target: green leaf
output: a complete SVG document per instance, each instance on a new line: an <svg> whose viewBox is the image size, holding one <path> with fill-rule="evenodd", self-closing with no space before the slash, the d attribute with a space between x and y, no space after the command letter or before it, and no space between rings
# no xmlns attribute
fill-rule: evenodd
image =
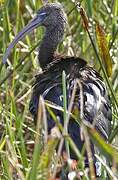
<svg viewBox="0 0 118 180"><path fill-rule="evenodd" d="M105 141L99 134L96 130L87 126L87 129L90 135L93 142L99 149L104 155L105 156L112 161L116 162L118 165L118 151L114 148L113 148L111 144L106 143Z"/></svg>

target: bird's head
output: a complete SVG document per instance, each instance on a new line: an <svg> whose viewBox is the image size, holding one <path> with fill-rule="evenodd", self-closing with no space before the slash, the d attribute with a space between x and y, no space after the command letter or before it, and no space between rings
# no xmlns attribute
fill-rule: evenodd
<svg viewBox="0 0 118 180"><path fill-rule="evenodd" d="M50 27L52 28L57 27L61 24L59 23L63 23L64 25L68 22L67 21L66 15L63 9L63 6L59 3L51 3L49 4L48 4L42 7L37 13L37 19L38 17L41 21L40 22L41 24L39 25L42 25L46 27Z"/></svg>
<svg viewBox="0 0 118 180"><path fill-rule="evenodd" d="M6 63L8 57L12 48L18 43L18 41L22 39L25 35L29 33L36 28L40 26L44 26L49 29L51 30L52 29L57 28L61 25L64 28L67 22L66 14L65 13L61 4L59 3L50 3L48 4L47 4L40 9L38 11L36 15L22 30L18 33L13 41L12 41L7 49L5 54L3 58L3 63Z"/></svg>

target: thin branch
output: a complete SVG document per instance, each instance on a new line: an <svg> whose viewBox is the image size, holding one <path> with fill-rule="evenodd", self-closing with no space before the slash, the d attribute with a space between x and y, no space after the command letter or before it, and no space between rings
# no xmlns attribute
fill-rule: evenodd
<svg viewBox="0 0 118 180"><path fill-rule="evenodd" d="M62 137L58 148L57 157L55 162L55 166L53 172L52 179L54 179L56 175L57 169L58 161L61 155L62 150L64 141L64 138Z"/></svg>
<svg viewBox="0 0 118 180"><path fill-rule="evenodd" d="M46 144L48 139L48 130L47 117L45 105L45 102L42 96L41 97L40 99L42 103L42 109L43 113L42 111L43 115L43 119L44 129L44 144Z"/></svg>
<svg viewBox="0 0 118 180"><path fill-rule="evenodd" d="M112 41L109 46L109 49L111 49L113 45L114 41L115 41L118 34L118 28L117 31L116 31L114 36L113 37Z"/></svg>
<svg viewBox="0 0 118 180"><path fill-rule="evenodd" d="M94 166L93 157L91 149L91 145L89 135L87 131L87 129L84 123L83 124L84 120L84 99L83 99L84 97L83 92L83 88L81 83L78 78L77 82L79 86L80 92L80 117L82 121L81 124L80 129L82 130L81 134L82 132L82 138L84 138L86 147L86 150L88 158L90 170L91 179L94 180L96 179Z"/></svg>
<svg viewBox="0 0 118 180"><path fill-rule="evenodd" d="M117 180L117 178L113 173L111 169L110 170L109 166L107 166L105 162L104 162L102 158L101 160L101 156L100 158L96 153L95 155L96 157L101 163L102 164L109 174L113 179L113 180Z"/></svg>

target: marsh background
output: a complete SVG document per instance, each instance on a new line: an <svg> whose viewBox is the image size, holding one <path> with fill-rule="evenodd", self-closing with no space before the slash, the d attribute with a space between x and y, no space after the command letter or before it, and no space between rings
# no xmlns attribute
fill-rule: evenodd
<svg viewBox="0 0 118 180"><path fill-rule="evenodd" d="M42 5L43 2L39 0L0 0L0 138L0 175L1 179L35 179L37 173L39 173L36 167L41 162L36 162L39 156L38 151L38 146L36 147L35 135L37 134L35 126L28 108L31 92L31 88L34 81L34 76L40 69L37 60L37 48L31 53L28 52L41 40L44 29L42 28L37 29L32 33L22 40L19 43L10 54L7 66L2 64L2 58L9 44L14 38L15 35L28 23L35 13ZM112 132L110 136L110 144L112 144L115 150L108 147L105 150L105 145L99 142L94 138L98 145L110 160L113 167L111 169L111 173L118 174L117 168L118 158L117 152L118 144L117 136L118 128L118 116L117 112L118 108L118 35L118 0L85 0L81 1L82 6L84 9L89 20L89 30L91 38L92 38L99 57L100 57L100 53L98 49L98 43L96 37L96 33L95 26L97 21L105 31L105 35L108 45L108 47L112 61L112 76L109 78L110 88L107 82L97 57L91 41L83 25L83 22L79 12L75 6L76 1L72 0L59 0L63 5L68 17L68 25L63 42L59 45L58 52L63 54L82 57L102 75L107 85L111 100L112 108ZM40 174L44 174L44 169L40 169ZM40 147L40 142L37 143ZM48 2L54 2L53 0ZM54 150L52 147L52 153ZM49 166L47 172L49 171ZM47 152L48 154L48 147Z"/></svg>

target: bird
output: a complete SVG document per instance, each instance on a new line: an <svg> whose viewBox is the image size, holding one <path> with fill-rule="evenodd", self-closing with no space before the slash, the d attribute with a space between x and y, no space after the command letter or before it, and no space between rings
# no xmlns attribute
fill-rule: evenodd
<svg viewBox="0 0 118 180"><path fill-rule="evenodd" d="M36 121L38 112L39 97L43 96L44 100L50 101L58 106L63 107L63 102L62 79L62 73L65 72L66 76L67 99L67 103L68 107L71 98L74 85L77 78L81 84L83 92L83 120L92 124L95 119L95 128L102 137L107 141L111 130L111 123L112 117L111 106L109 97L106 86L103 79L100 75L93 67L89 66L85 60L79 57L70 56L62 55L57 55L56 50L58 46L62 41L67 23L67 16L62 5L59 3L47 3L38 10L36 16L22 29L11 43L7 49L5 54L3 58L3 61L5 64L11 50L18 42L21 39L27 34L36 28L42 26L46 29L40 45L38 54L38 58L41 69L42 67L42 72L36 75L35 81L33 85L33 90L29 106L29 109L35 121ZM81 151L84 143L81 137L81 129L77 122L70 117L68 128L68 132L70 136L79 150ZM72 112L76 108L79 113L81 105L80 88L81 87L77 86L76 92L72 107ZM50 134L52 129L57 125L49 113L47 111L47 115L48 133ZM64 126L64 120L62 111L55 109L53 110L59 121ZM70 152L71 159L76 159L76 155L72 152ZM93 153L94 158L94 146L92 143ZM85 166L88 166L88 162L86 159Z"/></svg>

